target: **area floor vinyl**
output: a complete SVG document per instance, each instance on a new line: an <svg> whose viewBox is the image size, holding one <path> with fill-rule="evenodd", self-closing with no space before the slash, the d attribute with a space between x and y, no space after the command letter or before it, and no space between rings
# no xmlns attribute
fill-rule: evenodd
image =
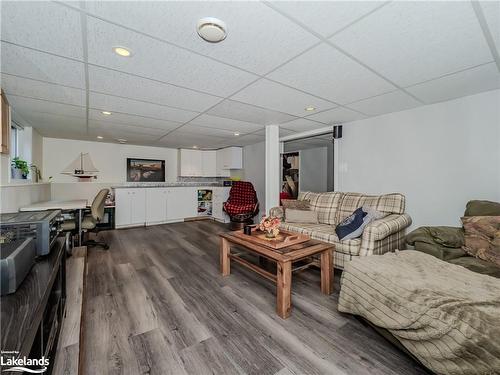
<svg viewBox="0 0 500 375"><path fill-rule="evenodd" d="M101 232L100 236L110 244L109 251L90 247L88 254L87 300L85 304L83 374L201 374L277 374L281 375L298 374L429 374L424 368L354 316L338 313L337 308L340 272L335 276L333 296L326 296L320 293L320 270L309 269L293 274L292 299L293 309L290 319L283 320L275 314L275 284L236 264L232 265L230 277L221 277L219 270L219 233L227 230L226 226L210 221L195 221L183 223Z"/></svg>

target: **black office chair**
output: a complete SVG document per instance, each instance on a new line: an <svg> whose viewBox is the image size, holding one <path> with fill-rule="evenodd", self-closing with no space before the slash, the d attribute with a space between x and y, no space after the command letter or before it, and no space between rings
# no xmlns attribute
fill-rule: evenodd
<svg viewBox="0 0 500 375"><path fill-rule="evenodd" d="M105 201L110 189L101 189L94 199L90 208L90 214L85 215L82 220L82 231L88 232L88 236L92 232L96 233L96 238L99 231L97 224L103 219L104 215ZM62 230L72 232L74 233L77 229L77 224L75 219L67 220L62 223ZM109 249L109 245L102 241L88 239L81 244L88 247L99 246L103 247L105 250Z"/></svg>

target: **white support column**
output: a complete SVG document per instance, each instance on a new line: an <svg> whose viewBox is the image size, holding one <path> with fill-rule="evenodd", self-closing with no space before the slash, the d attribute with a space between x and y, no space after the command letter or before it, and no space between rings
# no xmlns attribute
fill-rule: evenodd
<svg viewBox="0 0 500 375"><path fill-rule="evenodd" d="M266 215L271 208L279 205L280 179L280 150L279 129L279 125L267 125L265 132L266 139L265 140L265 191L266 195L265 202L265 209Z"/></svg>

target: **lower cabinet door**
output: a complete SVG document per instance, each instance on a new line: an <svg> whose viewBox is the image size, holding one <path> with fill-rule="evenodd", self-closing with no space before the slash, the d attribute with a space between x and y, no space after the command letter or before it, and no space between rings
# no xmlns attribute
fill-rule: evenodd
<svg viewBox="0 0 500 375"><path fill-rule="evenodd" d="M131 198L130 191L127 189L123 189L115 189L115 226L119 227L131 224Z"/></svg>
<svg viewBox="0 0 500 375"><path fill-rule="evenodd" d="M146 188L146 225L152 224L167 222L167 197L168 189L164 188Z"/></svg>
<svg viewBox="0 0 500 375"><path fill-rule="evenodd" d="M131 190L131 224L136 225L141 224L145 224L146 220L146 208L145 189L141 188L136 188Z"/></svg>

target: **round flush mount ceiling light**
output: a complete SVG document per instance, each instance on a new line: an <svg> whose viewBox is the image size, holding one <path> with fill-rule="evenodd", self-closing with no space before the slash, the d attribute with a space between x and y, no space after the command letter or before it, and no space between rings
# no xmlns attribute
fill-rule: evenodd
<svg viewBox="0 0 500 375"><path fill-rule="evenodd" d="M222 21L216 18L210 17L206 17L199 20L197 24L197 32L200 37L206 41L212 43L217 43L222 41L226 38L227 34L227 28L226 24Z"/></svg>
<svg viewBox="0 0 500 375"><path fill-rule="evenodd" d="M238 136L241 134L237 132L233 134L235 135L233 136Z"/></svg>
<svg viewBox="0 0 500 375"><path fill-rule="evenodd" d="M111 112L107 111L102 111L101 113L106 116L112 115L111 114Z"/></svg>
<svg viewBox="0 0 500 375"><path fill-rule="evenodd" d="M97 136L97 139L103 139L103 136Z"/></svg>
<svg viewBox="0 0 500 375"><path fill-rule="evenodd" d="M115 46L114 48L113 46L113 51L118 55L122 57L129 57L133 54L132 53L128 48L120 46Z"/></svg>
<svg viewBox="0 0 500 375"><path fill-rule="evenodd" d="M314 111L317 109L313 106L309 106L305 108L305 111L312 112L310 111Z"/></svg>

